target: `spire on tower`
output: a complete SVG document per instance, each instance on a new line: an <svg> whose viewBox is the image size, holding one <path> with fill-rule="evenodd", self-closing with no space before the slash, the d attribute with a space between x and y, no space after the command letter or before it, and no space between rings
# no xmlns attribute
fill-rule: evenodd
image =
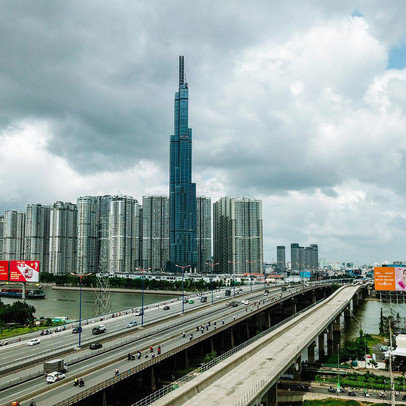
<svg viewBox="0 0 406 406"><path fill-rule="evenodd" d="M183 85L184 83L184 56L179 56L179 86Z"/></svg>

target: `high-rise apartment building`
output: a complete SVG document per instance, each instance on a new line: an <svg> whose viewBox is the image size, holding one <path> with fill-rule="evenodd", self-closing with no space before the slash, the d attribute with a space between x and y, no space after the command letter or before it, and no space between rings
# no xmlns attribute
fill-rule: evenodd
<svg viewBox="0 0 406 406"><path fill-rule="evenodd" d="M169 258L169 200L167 196L144 196L142 206L142 269L150 268L154 271L161 271L165 269Z"/></svg>
<svg viewBox="0 0 406 406"><path fill-rule="evenodd" d="M108 223L108 270L110 274L121 273L127 273L134 272L139 260L137 255L139 251L136 242L136 233L139 228L139 204L135 198L124 196L112 196L110 201Z"/></svg>
<svg viewBox="0 0 406 406"><path fill-rule="evenodd" d="M312 244L308 247L305 247L305 268L308 270L312 272L316 271L318 268L318 245L316 244Z"/></svg>
<svg viewBox="0 0 406 406"><path fill-rule="evenodd" d="M305 251L304 247L299 247L299 271L304 271L305 267Z"/></svg>
<svg viewBox="0 0 406 406"><path fill-rule="evenodd" d="M211 260L211 199L200 195L197 199L197 260L198 258L197 268L198 272L202 272L208 269L206 263Z"/></svg>
<svg viewBox="0 0 406 406"><path fill-rule="evenodd" d="M89 273L98 273L99 251L99 219L100 197L94 196L85 196L77 198L77 267L76 265L77 272L82 274Z"/></svg>
<svg viewBox="0 0 406 406"><path fill-rule="evenodd" d="M76 272L77 258L77 208L76 204L71 203L55 202L50 208L50 230L49 253L49 272L55 274L63 274L71 272Z"/></svg>
<svg viewBox="0 0 406 406"><path fill-rule="evenodd" d="M277 270L281 272L285 272L286 268L286 263L285 246L277 246L277 265L276 263Z"/></svg>
<svg viewBox="0 0 406 406"><path fill-rule="evenodd" d="M25 213L15 210L6 210L4 216L4 227L3 234L4 248L4 252L3 259L8 261L13 260L20 260L24 259L24 246L25 224Z"/></svg>
<svg viewBox="0 0 406 406"><path fill-rule="evenodd" d="M262 273L263 255L263 231L262 208L262 201L248 198L234 198L224 197L213 204L214 228L214 261L220 263L215 271L222 273Z"/></svg>
<svg viewBox="0 0 406 406"><path fill-rule="evenodd" d="M299 250L300 252L300 247L298 243L292 243L291 246L291 270L292 272L296 272L299 271L300 257Z"/></svg>
<svg viewBox="0 0 406 406"><path fill-rule="evenodd" d="M24 260L40 260L40 271L48 272L49 266L49 249L50 227L50 208L51 207L39 204L29 204L26 209L25 226L24 251Z"/></svg>
<svg viewBox="0 0 406 406"><path fill-rule="evenodd" d="M196 185L192 181L192 129L188 127L188 85L184 80L184 56L179 56L179 90L175 93L174 112L174 133L170 139L170 192L169 196L170 208L170 268L173 272L177 270L176 265L190 265L192 269L196 269L197 263L196 226Z"/></svg>

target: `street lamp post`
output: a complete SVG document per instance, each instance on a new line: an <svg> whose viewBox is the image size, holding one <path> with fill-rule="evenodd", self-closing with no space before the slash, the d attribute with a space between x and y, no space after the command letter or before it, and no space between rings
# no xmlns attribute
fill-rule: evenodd
<svg viewBox="0 0 406 406"><path fill-rule="evenodd" d="M212 305L214 301L213 294L213 272L214 266L218 265L220 263L214 263L214 264L207 262L205 263L210 266L211 266L212 271L211 274L211 285L212 301L211 299Z"/></svg>
<svg viewBox="0 0 406 406"><path fill-rule="evenodd" d="M251 265L252 264L256 262L256 260L251 260L253 261L247 260L245 262ZM252 286L251 271L250 273L250 278L249 276L250 280L251 292L252 294ZM250 271L252 270L250 269L249 269Z"/></svg>
<svg viewBox="0 0 406 406"><path fill-rule="evenodd" d="M83 277L91 275L93 273L83 274L75 274L71 272L70 274L74 276L79 277L80 287L80 297L79 316L79 338L78 345L79 349L81 345L81 329L82 331L81 324L81 316L82 298L82 279Z"/></svg>
<svg viewBox="0 0 406 406"><path fill-rule="evenodd" d="M184 269L185 269L191 266L191 265L182 266L180 265L176 265L174 266L178 267L182 269L182 315L184 312Z"/></svg>
<svg viewBox="0 0 406 406"><path fill-rule="evenodd" d="M338 344L337 347L338 351L337 368L337 379L338 377L337 386L337 394L339 394L340 388L340 380L339 369L340 361L339 363L340 353L340 344Z"/></svg>
<svg viewBox="0 0 406 406"><path fill-rule="evenodd" d="M144 277L142 273L142 298L141 315L142 319L141 320L141 325L143 328L144 316ZM149 271L152 268L143 269L137 268L135 269L141 272Z"/></svg>
<svg viewBox="0 0 406 406"><path fill-rule="evenodd" d="M235 275L234 273L235 269L235 265L238 264L238 261L230 261L230 260L227 262L233 265L233 280L234 294L234 298L236 294L235 293Z"/></svg>

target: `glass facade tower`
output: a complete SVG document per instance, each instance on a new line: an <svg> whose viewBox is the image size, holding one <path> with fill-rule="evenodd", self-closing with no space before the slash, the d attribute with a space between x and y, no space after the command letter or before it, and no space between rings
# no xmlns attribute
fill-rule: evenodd
<svg viewBox="0 0 406 406"><path fill-rule="evenodd" d="M175 93L174 112L174 133L170 139L170 192L169 196L170 202L170 269L173 271L178 271L175 265L185 266L190 265L191 269L195 269L197 264L197 246L196 237L197 233L196 212L196 185L192 181L192 129L188 127L188 84L184 82L184 56L179 56L179 91Z"/></svg>

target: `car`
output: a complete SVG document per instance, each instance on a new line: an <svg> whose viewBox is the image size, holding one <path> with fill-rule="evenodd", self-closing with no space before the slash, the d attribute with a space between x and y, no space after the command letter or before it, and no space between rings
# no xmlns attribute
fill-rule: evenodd
<svg viewBox="0 0 406 406"><path fill-rule="evenodd" d="M101 348L102 348L102 344L99 342L94 343L90 344L89 349L94 350Z"/></svg>
<svg viewBox="0 0 406 406"><path fill-rule="evenodd" d="M97 335L103 333L107 331L105 326L104 325L100 325L95 327L92 329L92 334Z"/></svg>
<svg viewBox="0 0 406 406"><path fill-rule="evenodd" d="M190 304L194 304L194 300L190 299L188 303Z"/></svg>
<svg viewBox="0 0 406 406"><path fill-rule="evenodd" d="M74 334L78 334L76 333L82 332L82 327L75 327L72 329L72 333Z"/></svg>
<svg viewBox="0 0 406 406"><path fill-rule="evenodd" d="M222 297L220 295L216 295L216 299L220 299Z"/></svg>
<svg viewBox="0 0 406 406"><path fill-rule="evenodd" d="M46 380L48 383L52 383L56 382L65 378L65 376L63 373L59 372L52 372L46 376Z"/></svg>
<svg viewBox="0 0 406 406"><path fill-rule="evenodd" d="M32 338L34 339L30 339L27 343L27 345L31 346L35 345L40 344L40 339L36 338Z"/></svg>
<svg viewBox="0 0 406 406"><path fill-rule="evenodd" d="M163 307L163 310L169 310L170 308L170 306L166 305Z"/></svg>
<svg viewBox="0 0 406 406"><path fill-rule="evenodd" d="M241 303L245 305L249 305L249 301L247 300L242 300Z"/></svg>
<svg viewBox="0 0 406 406"><path fill-rule="evenodd" d="M184 298L183 303L188 303L189 301L189 299L188 298Z"/></svg>
<svg viewBox="0 0 406 406"><path fill-rule="evenodd" d="M127 328L129 328L137 326L138 322L137 324L137 321L131 321L127 324Z"/></svg>
<svg viewBox="0 0 406 406"><path fill-rule="evenodd" d="M135 316L141 316L143 313L143 311L139 309L136 309L134 313Z"/></svg>

